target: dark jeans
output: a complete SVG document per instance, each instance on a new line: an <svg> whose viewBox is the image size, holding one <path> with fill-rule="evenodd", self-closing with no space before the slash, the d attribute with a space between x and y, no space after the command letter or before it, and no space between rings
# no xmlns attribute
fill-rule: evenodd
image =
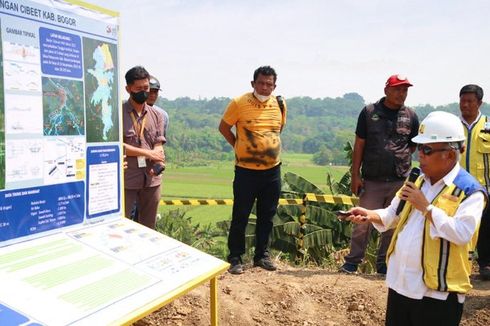
<svg viewBox="0 0 490 326"><path fill-rule="evenodd" d="M281 180L280 167L279 165L271 169L265 170L252 170L239 167L235 167L235 175L233 183L234 202L233 204L232 219L229 232L228 241L229 254L228 258L229 262L232 258L240 258L245 252L245 233L252 207L256 199L256 206L257 220L255 230L255 252L254 261L262 258L268 254L269 237L273 226L273 218L276 213L281 187Z"/></svg>
<svg viewBox="0 0 490 326"><path fill-rule="evenodd" d="M387 182L364 180L364 190L360 196L360 206L369 209L379 209L389 206L397 191L402 187L404 180ZM349 254L345 258L346 262L357 265L363 261L371 233L374 228L371 223L366 224L354 224L353 227ZM378 250L376 264L377 269L385 265L386 253L390 243L394 230L390 229L385 232L381 233L381 237Z"/></svg>
<svg viewBox="0 0 490 326"><path fill-rule="evenodd" d="M389 288L388 296L385 326L454 326L459 325L462 316L463 308L463 304L459 303L457 297L457 293L450 293L445 301L427 297L418 300L409 298L399 294L395 291Z"/></svg>
<svg viewBox="0 0 490 326"><path fill-rule="evenodd" d="M478 257L477 261L481 269L482 268L490 265L490 205L488 204L483 212L479 229L479 234L477 243L477 247Z"/></svg>

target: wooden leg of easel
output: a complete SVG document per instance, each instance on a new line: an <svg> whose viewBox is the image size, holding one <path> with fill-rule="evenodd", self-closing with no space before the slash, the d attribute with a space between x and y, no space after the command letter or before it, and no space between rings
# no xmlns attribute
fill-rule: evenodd
<svg viewBox="0 0 490 326"><path fill-rule="evenodd" d="M211 312L210 310L211 316L211 326L218 326L218 321L217 290L218 290L217 283L217 277L213 277L210 281L210 306Z"/></svg>

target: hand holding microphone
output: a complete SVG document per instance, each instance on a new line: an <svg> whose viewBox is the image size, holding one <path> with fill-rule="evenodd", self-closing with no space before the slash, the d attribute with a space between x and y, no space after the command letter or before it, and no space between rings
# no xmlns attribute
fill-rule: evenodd
<svg viewBox="0 0 490 326"><path fill-rule="evenodd" d="M414 208L422 212L424 211L426 207L430 204L425 197L421 190L416 187L414 183L417 179L420 174L420 168L413 167L407 180L407 181L402 188L400 194L400 201L395 214L399 215L403 209L407 201L411 203Z"/></svg>
<svg viewBox="0 0 490 326"><path fill-rule="evenodd" d="M412 183L416 181L420 174L420 169L416 167L412 168L408 177L407 182L411 182ZM406 203L406 199L401 199L396 211L396 215L399 215L403 209ZM403 194L403 190L406 186L406 182L402 188L402 192Z"/></svg>

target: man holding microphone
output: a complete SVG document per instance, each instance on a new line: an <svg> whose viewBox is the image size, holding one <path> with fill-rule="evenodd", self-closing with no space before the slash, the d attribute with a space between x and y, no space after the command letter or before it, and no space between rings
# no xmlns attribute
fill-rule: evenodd
<svg viewBox="0 0 490 326"><path fill-rule="evenodd" d="M464 151L464 130L459 118L447 112L436 111L428 115L421 123L418 135L411 140L417 145L422 173L414 182L407 181L387 208L374 210L357 207L352 208L347 219L358 224L372 223L375 228L382 232L389 229L395 229L391 243L387 253L387 272L386 283L389 288L386 317L386 325L458 325L462 314L465 295L472 287L469 280L472 264L471 259L475 245L482 212L486 199L486 192L476 179L459 166L460 153ZM397 215L399 205L403 207Z"/></svg>

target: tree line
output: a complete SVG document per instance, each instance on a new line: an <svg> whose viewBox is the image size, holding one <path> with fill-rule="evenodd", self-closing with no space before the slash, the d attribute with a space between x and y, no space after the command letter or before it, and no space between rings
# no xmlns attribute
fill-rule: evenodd
<svg viewBox="0 0 490 326"><path fill-rule="evenodd" d="M287 125L282 135L283 150L289 152L314 154L313 159L315 163L322 165L330 164L343 165L348 163L345 157L344 147L347 142L353 142L356 123L360 111L366 104L363 97L356 93L346 93L342 97L330 98L295 97L287 99L288 113ZM173 100L159 98L157 105L165 109L170 117L170 124L167 137L166 153L168 160L179 165L205 165L208 160L232 160L234 155L231 147L217 130L220 121L224 111L231 99L224 97L208 99L192 99L187 96ZM413 107L421 121L429 113L436 110L446 111L459 115L459 103L451 103L443 106L426 105ZM487 103L481 107L483 114L490 114L490 107Z"/></svg>

